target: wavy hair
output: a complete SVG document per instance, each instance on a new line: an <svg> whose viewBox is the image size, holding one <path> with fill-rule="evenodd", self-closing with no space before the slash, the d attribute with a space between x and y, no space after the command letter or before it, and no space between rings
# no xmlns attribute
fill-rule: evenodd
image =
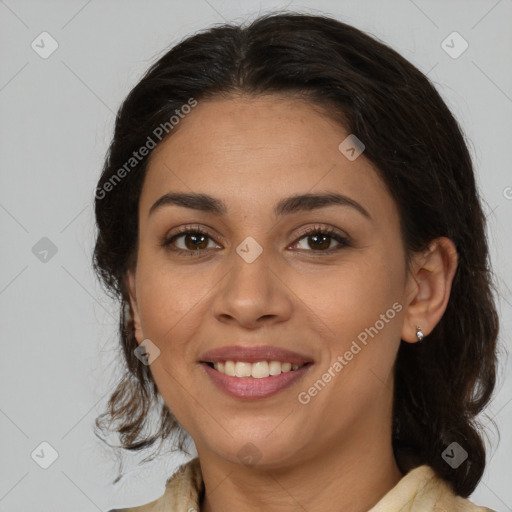
<svg viewBox="0 0 512 512"><path fill-rule="evenodd" d="M125 281L126 271L135 265L138 227L138 204L150 152L119 180L113 181L135 150L145 145L155 128L164 124L192 98L199 102L215 96L281 94L304 98L365 142L365 156L374 164L398 207L404 244L408 259L414 251L425 249L434 238L447 236L455 243L459 259L446 312L424 343L401 343L395 364L395 386L393 408L393 450L403 472L408 460L429 465L461 496L469 497L484 473L486 452L481 427L476 418L492 397L496 379L498 322L483 211L475 180L472 162L462 129L429 79L406 59L379 40L347 24L328 17L287 12L263 16L245 25L220 25L192 35L169 50L152 65L122 103L96 192L95 209L97 233L93 262L97 275L120 304L119 335L125 370L104 411L96 420L96 435L114 430L125 450L138 451L177 434L177 447L182 450L187 434L160 397L148 367L135 358L136 343ZM454 470L442 459L442 451L455 440L468 452L468 459ZM148 432L151 406L159 408L159 424L156 432Z"/></svg>

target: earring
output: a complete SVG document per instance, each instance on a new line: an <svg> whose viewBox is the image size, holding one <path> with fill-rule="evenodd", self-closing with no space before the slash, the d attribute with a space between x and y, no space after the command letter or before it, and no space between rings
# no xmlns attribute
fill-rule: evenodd
<svg viewBox="0 0 512 512"><path fill-rule="evenodd" d="M419 342L423 341L424 335L422 331L421 327L417 326L416 329L416 336Z"/></svg>

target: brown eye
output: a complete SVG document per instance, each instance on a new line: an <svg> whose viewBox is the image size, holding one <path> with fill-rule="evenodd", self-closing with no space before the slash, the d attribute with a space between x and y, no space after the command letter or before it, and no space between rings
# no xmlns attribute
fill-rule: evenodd
<svg viewBox="0 0 512 512"><path fill-rule="evenodd" d="M208 233L198 228L187 228L182 230L177 234L171 236L163 241L162 245L170 250L180 253L192 255L195 251L197 253L208 249L208 244L210 240L212 240Z"/></svg>
<svg viewBox="0 0 512 512"><path fill-rule="evenodd" d="M300 244L302 239L306 239L306 246L298 247L301 250L309 250L315 252L328 252L337 250L350 245L347 238L344 237L332 229L325 229L313 228L303 233L302 235L295 244ZM338 242L338 247L331 248L331 243L333 240Z"/></svg>
<svg viewBox="0 0 512 512"><path fill-rule="evenodd" d="M183 238L185 249L194 250L201 249L205 249L208 244L207 239L208 237L200 233L191 232L180 236L176 239ZM206 239L206 244L205 242Z"/></svg>
<svg viewBox="0 0 512 512"><path fill-rule="evenodd" d="M306 238L313 243L309 243L309 247L313 249L329 249L332 240L331 236L319 234L310 235Z"/></svg>
<svg viewBox="0 0 512 512"><path fill-rule="evenodd" d="M294 244L300 251L323 253L332 253L350 245L349 240L333 229L331 228L322 228L317 226L303 232L301 236ZM178 233L166 238L161 245L176 253L190 256L199 255L209 249L208 243L214 241L207 232L199 228L184 228ZM338 247L331 247L333 240L338 243ZM215 243L210 248L219 248ZM306 245L300 247L301 242Z"/></svg>

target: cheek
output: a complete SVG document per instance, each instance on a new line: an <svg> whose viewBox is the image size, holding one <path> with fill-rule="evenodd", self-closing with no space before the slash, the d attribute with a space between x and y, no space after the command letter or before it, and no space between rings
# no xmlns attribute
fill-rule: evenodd
<svg viewBox="0 0 512 512"><path fill-rule="evenodd" d="M191 371L197 371L193 366L196 362L195 352L196 346L190 342L200 336L201 322L206 316L208 290L211 286L206 285L204 279L197 279L197 271L171 268L168 263L160 263L157 258L147 258L141 257L138 262L137 275L137 295L143 335L157 345L160 351L159 355L151 365L150 370L161 395L181 423L187 426L190 406L190 394L184 391L183 383L189 382L193 379Z"/></svg>
<svg viewBox="0 0 512 512"><path fill-rule="evenodd" d="M402 311L403 307L400 302L403 283L400 265L390 265L386 259L376 258L356 262L334 272L328 277L315 279L315 293L306 294L306 288L301 290L301 296L314 314L316 324L312 328L316 333L322 329L321 340L327 357L323 358L319 374L304 386L303 392L309 393L317 378L325 382L333 382L326 386L327 392L317 393L322 396L315 402L320 411L326 409L338 420L339 410L328 405L334 403L341 407L347 417L356 416L370 407L387 389L400 340Z"/></svg>
<svg viewBox="0 0 512 512"><path fill-rule="evenodd" d="M374 325L383 315L396 321L397 305L393 310L393 304L401 300L403 293L404 279L399 257L394 258L384 257L376 251L346 262L338 267L332 267L332 271L316 274L312 280L300 276L293 285L294 291L314 314L329 338L338 340L342 345L355 337L366 328ZM386 332L392 323L399 324L394 321L386 323ZM385 314L391 308L390 314Z"/></svg>
<svg viewBox="0 0 512 512"><path fill-rule="evenodd" d="M166 348L171 346L174 353L180 352L195 329L199 327L198 317L204 318L206 304L209 290L213 288L214 283L208 283L202 278L198 278L198 273L193 265L187 268L180 268L161 262L156 258L146 258L142 256L138 262L137 277L137 296L142 328L144 336L155 341L158 345Z"/></svg>
<svg viewBox="0 0 512 512"><path fill-rule="evenodd" d="M400 340L402 311L403 307L400 303L404 286L403 273L398 254L393 257L390 252L372 251L333 272L331 276L316 280L314 294L310 294L307 304L318 320L314 331L325 328L324 344L328 358L323 359L321 371L328 381L331 377L322 372L334 373L333 384L318 402L318 406L334 401L356 415L364 403L367 407L386 390L386 383L390 377ZM301 293L305 298L307 289L303 289Z"/></svg>

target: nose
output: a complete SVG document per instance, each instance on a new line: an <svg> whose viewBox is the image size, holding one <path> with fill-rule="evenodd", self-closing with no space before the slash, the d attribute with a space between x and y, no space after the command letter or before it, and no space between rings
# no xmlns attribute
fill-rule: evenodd
<svg viewBox="0 0 512 512"><path fill-rule="evenodd" d="M283 271L277 263L271 263L264 250L255 260L248 259L246 260L237 253L233 254L231 267L229 271L218 288L212 306L214 316L221 322L235 323L249 329L254 329L262 325L268 325L285 321L291 317L293 304L291 290L285 283L285 277Z"/></svg>

